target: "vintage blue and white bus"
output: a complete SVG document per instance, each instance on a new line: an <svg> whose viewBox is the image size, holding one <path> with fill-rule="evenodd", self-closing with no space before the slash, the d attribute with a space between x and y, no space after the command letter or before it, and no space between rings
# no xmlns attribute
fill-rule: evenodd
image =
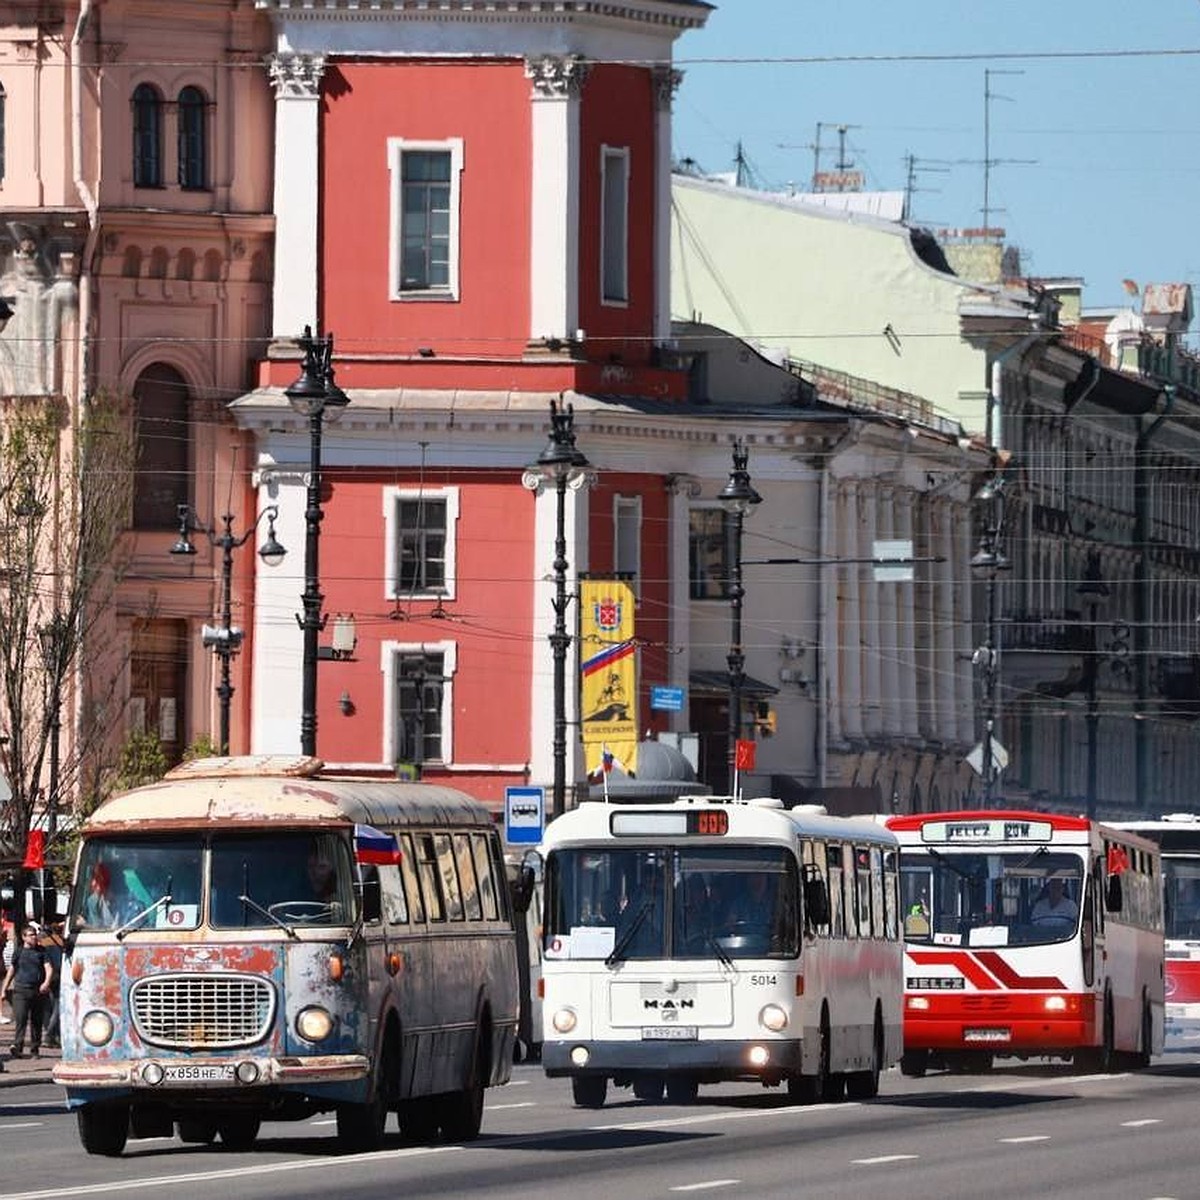
<svg viewBox="0 0 1200 1200"><path fill-rule="evenodd" d="M875 1096L881 1071L898 1061L902 1046L903 949L898 904L898 843L895 835L873 820L835 818L810 805L789 809L776 799L741 800L704 796L646 805L590 802L552 822L544 834L543 1066L549 1076L570 1078L577 1105L602 1107L610 1084L630 1087L641 1100L689 1103L704 1083L745 1080L786 1088L799 1101Z"/></svg>
<svg viewBox="0 0 1200 1200"><path fill-rule="evenodd" d="M396 1113L402 1133L413 1140L473 1138L480 1129L485 1087L507 1082L513 1058L518 1002L514 932L502 850L491 812L450 787L331 775L317 759L222 758L184 763L160 781L106 801L84 823L68 920L68 948L61 979L62 1060L53 1073L77 1113L81 1143L90 1154L120 1155L129 1137L180 1135L183 1141L249 1147L263 1119L288 1120L333 1110L341 1147L360 1150L379 1146L389 1114Z"/></svg>

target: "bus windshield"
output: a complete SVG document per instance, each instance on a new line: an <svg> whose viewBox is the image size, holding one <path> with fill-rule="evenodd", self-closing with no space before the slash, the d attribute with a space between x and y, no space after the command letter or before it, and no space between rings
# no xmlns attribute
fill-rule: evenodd
<svg viewBox="0 0 1200 1200"><path fill-rule="evenodd" d="M194 930L205 920L215 928L238 929L350 923L356 913L353 868L345 838L334 832L271 832L232 835L152 837L102 836L89 839L83 846L69 924L74 931Z"/></svg>
<svg viewBox="0 0 1200 1200"><path fill-rule="evenodd" d="M944 853L936 851L906 850L901 857L901 889L906 941L983 946L1048 944L1074 938L1078 926L1083 893L1083 863L1079 855L1038 849L1025 853Z"/></svg>
<svg viewBox="0 0 1200 1200"><path fill-rule="evenodd" d="M1162 860L1162 868L1164 879L1165 935L1168 939L1189 940L1200 940L1200 857L1179 857L1165 855Z"/></svg>
<svg viewBox="0 0 1200 1200"><path fill-rule="evenodd" d="M723 847L669 848L566 848L552 852L547 867L545 950L547 956L606 960L687 959L790 958L799 954L797 873L793 856L780 847Z"/></svg>

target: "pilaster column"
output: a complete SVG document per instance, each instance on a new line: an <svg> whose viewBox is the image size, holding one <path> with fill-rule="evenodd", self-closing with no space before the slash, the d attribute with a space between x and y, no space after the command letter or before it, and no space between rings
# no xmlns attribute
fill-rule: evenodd
<svg viewBox="0 0 1200 1200"><path fill-rule="evenodd" d="M855 567L861 590L861 613L863 712L864 733L869 737L878 737L883 730L881 693L882 689L879 585L874 580L873 567L866 563ZM860 514L858 547L856 557L869 560L872 556L877 535L877 490L874 481L864 480L859 485Z"/></svg>
<svg viewBox="0 0 1200 1200"><path fill-rule="evenodd" d="M951 564L954 583L954 619L951 627L955 641L954 675L957 740L964 744L974 744L976 739L974 666L972 660L974 645L974 627L972 604L972 580L970 564L973 550L970 513L965 505L955 504L952 509L953 536Z"/></svg>
<svg viewBox="0 0 1200 1200"><path fill-rule="evenodd" d="M526 60L525 73L532 86L531 135L531 170L530 342L541 342L544 338L572 339L578 326L579 258L579 144L580 98L590 67L580 56L548 56Z"/></svg>
<svg viewBox="0 0 1200 1200"><path fill-rule="evenodd" d="M956 571L958 562L955 550L951 505L949 499L939 498L933 504L931 519L936 554L944 560L937 565L938 573L930 621L931 656L933 663L931 734L937 740L952 744L957 738L956 693L956 654L958 637L954 624L956 618L954 596Z"/></svg>
<svg viewBox="0 0 1200 1200"><path fill-rule="evenodd" d="M905 737L920 738L922 721L921 709L918 698L918 679L922 665L919 657L915 629L915 599L916 579L927 575L930 564L914 564L914 581L895 584L896 633L894 641L898 665L898 693L900 709L900 730ZM913 556L917 556L913 525L914 494L909 488L897 490L894 514L893 537L908 542L913 546Z"/></svg>
<svg viewBox="0 0 1200 1200"><path fill-rule="evenodd" d="M858 566L852 564L833 567L841 576L841 586L838 590L840 615L836 625L837 635L828 643L836 649L836 662L842 685L840 691L840 723L842 736L846 739L860 739L863 733L862 656L862 623ZM858 557L858 487L854 481L839 481L837 487L836 558Z"/></svg>
<svg viewBox="0 0 1200 1200"><path fill-rule="evenodd" d="M320 86L325 64L324 55L284 53L269 56L267 63L276 98L274 181L275 247L272 331L277 339L294 338L308 325L318 329L318 220L320 208L319 119Z"/></svg>
<svg viewBox="0 0 1200 1200"><path fill-rule="evenodd" d="M670 288L672 125L672 101L683 79L683 72L667 66L655 66L652 71L656 109L655 145L654 266L654 301L653 334L656 345L662 345L671 338Z"/></svg>
<svg viewBox="0 0 1200 1200"><path fill-rule="evenodd" d="M906 585L893 582L875 581L872 567L873 586L877 594L879 611L880 701L880 716L883 732L890 737L899 736L902 728L902 715L900 701L900 671L898 641L898 612L899 590ZM882 540L891 540L894 536L894 513L896 501L896 488L890 484L879 485L876 503L877 537Z"/></svg>

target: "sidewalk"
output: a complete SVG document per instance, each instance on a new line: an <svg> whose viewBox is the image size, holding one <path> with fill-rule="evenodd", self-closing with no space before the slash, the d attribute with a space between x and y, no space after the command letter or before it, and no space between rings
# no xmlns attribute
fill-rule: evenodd
<svg viewBox="0 0 1200 1200"><path fill-rule="evenodd" d="M51 1083L51 1073L62 1053L57 1049L42 1048L38 1059L29 1057L27 1041L25 1055L18 1059L11 1058L10 1053L14 1028L11 1023L0 1025L0 1089L17 1086L42 1083ZM6 1004L4 1015L9 1015Z"/></svg>

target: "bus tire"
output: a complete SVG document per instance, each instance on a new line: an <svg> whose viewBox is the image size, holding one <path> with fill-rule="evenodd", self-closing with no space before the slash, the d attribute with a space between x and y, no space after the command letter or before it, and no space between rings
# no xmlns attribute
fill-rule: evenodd
<svg viewBox="0 0 1200 1200"><path fill-rule="evenodd" d="M696 1079L685 1076L673 1076L666 1079L666 1096L669 1103L675 1105L686 1105L694 1103L698 1096L699 1084Z"/></svg>
<svg viewBox="0 0 1200 1200"><path fill-rule="evenodd" d="M412 1144L425 1144L437 1141L439 1128L439 1115L437 1102L431 1098L427 1097L405 1102L400 1108L398 1114L403 1141Z"/></svg>
<svg viewBox="0 0 1200 1200"><path fill-rule="evenodd" d="M925 1050L909 1050L902 1053L900 1064L901 1074L907 1077L918 1078L923 1078L927 1073L929 1061L929 1052Z"/></svg>
<svg viewBox="0 0 1200 1200"><path fill-rule="evenodd" d="M841 1076L837 1077L838 1096L834 1096L834 1077L830 1071L831 1057L831 1037L828 1010L823 1007L820 1020L818 1063L815 1075L801 1075L790 1077L787 1084L789 1098L798 1103L819 1103L839 1099L844 1082Z"/></svg>
<svg viewBox="0 0 1200 1200"><path fill-rule="evenodd" d="M366 1102L339 1105L336 1110L337 1138L341 1149L347 1152L358 1153L378 1150L382 1144L389 1111L394 1107L397 1090L399 1036L394 1026L389 1028L384 1040L371 1098Z"/></svg>
<svg viewBox="0 0 1200 1200"><path fill-rule="evenodd" d="M478 1137L481 1127L484 1108L484 1095L491 1062L490 1038L486 1027L477 1037L474 1061L467 1085L463 1090L446 1095L438 1102L441 1131L444 1139L450 1141L470 1141Z"/></svg>
<svg viewBox="0 0 1200 1200"><path fill-rule="evenodd" d="M129 1132L130 1115L128 1106L123 1104L89 1103L79 1109L77 1115L78 1128L81 1145L88 1154L112 1157L120 1156L124 1150Z"/></svg>
<svg viewBox="0 0 1200 1200"><path fill-rule="evenodd" d="M592 1109L598 1109L604 1106L607 1093L607 1078L603 1076L574 1076L571 1081L574 1102L577 1107Z"/></svg>
<svg viewBox="0 0 1200 1200"><path fill-rule="evenodd" d="M1102 1040L1100 1046L1089 1048L1076 1054L1075 1061L1077 1067L1088 1072L1104 1074L1113 1072L1115 1062L1114 1035L1114 1020L1111 993L1106 991L1103 1006L1102 1029Z"/></svg>
<svg viewBox="0 0 1200 1200"><path fill-rule="evenodd" d="M645 1074L634 1077L632 1088L635 1097L639 1100L649 1103L661 1103L667 1083L663 1076L655 1074Z"/></svg>
<svg viewBox="0 0 1200 1200"><path fill-rule="evenodd" d="M261 1125L261 1120L257 1115L243 1114L220 1121L218 1127L222 1146L231 1151L245 1151L252 1148L257 1139Z"/></svg>
<svg viewBox="0 0 1200 1200"><path fill-rule="evenodd" d="M877 1008L874 1025L871 1066L866 1070L851 1072L846 1075L846 1093L851 1100L861 1100L872 1099L878 1095L883 1052L883 1036L881 1016Z"/></svg>
<svg viewBox="0 0 1200 1200"><path fill-rule="evenodd" d="M1153 1018L1148 1000L1143 996L1143 1002L1139 1045L1137 1050L1131 1057L1131 1066L1135 1069L1144 1069L1149 1067L1151 1061L1153 1041Z"/></svg>

